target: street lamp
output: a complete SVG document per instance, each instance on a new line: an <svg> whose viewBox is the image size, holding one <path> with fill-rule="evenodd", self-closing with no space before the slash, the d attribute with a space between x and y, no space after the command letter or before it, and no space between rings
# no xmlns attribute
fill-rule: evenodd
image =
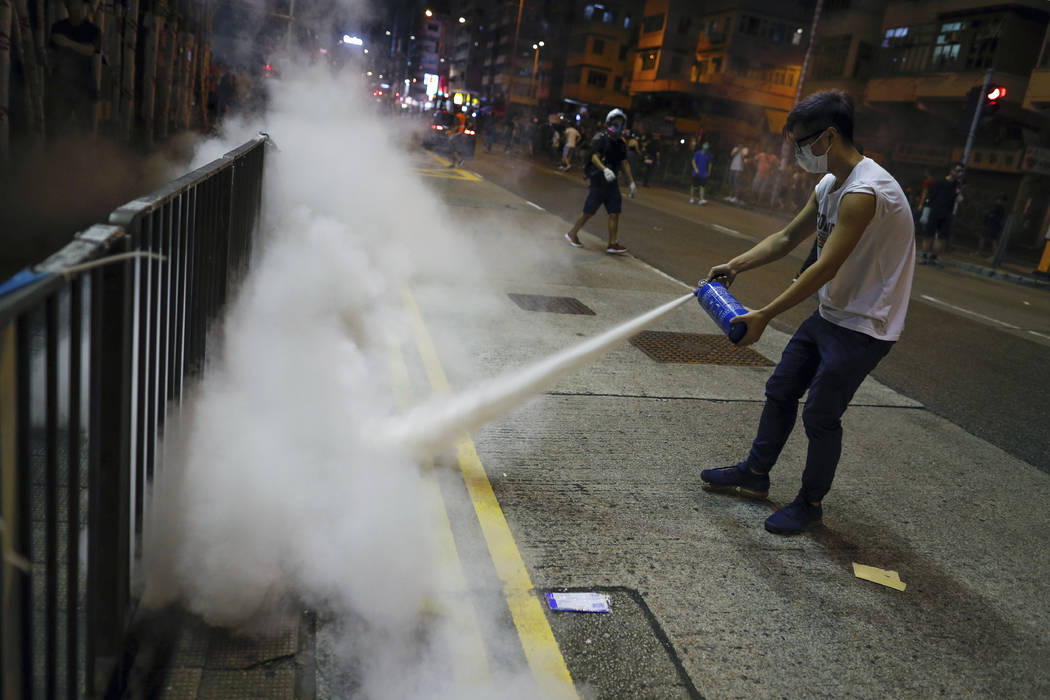
<svg viewBox="0 0 1050 700"><path fill-rule="evenodd" d="M465 24L467 20L466 19L463 15L458 18L458 22L461 24Z"/></svg>
<svg viewBox="0 0 1050 700"><path fill-rule="evenodd" d="M541 40L531 46L535 50L534 58L534 62L532 75L533 81L533 93L536 98L538 104L538 75L537 77L538 65L539 49L546 44Z"/></svg>
<svg viewBox="0 0 1050 700"><path fill-rule="evenodd" d="M433 16L433 12L429 8L425 10L425 16L429 18Z"/></svg>

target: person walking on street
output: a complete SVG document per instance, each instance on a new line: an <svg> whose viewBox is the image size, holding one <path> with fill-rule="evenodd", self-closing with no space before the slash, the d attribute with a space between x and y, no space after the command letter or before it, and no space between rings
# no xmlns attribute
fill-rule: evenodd
<svg viewBox="0 0 1050 700"><path fill-rule="evenodd" d="M562 164L559 169L563 171L567 171L571 169L573 160L578 143L581 137L579 130L571 124L565 129L564 136L564 145L562 155Z"/></svg>
<svg viewBox="0 0 1050 700"><path fill-rule="evenodd" d="M738 344L744 346L757 342L772 319L818 292L820 308L794 333L765 388L766 400L748 458L733 466L701 471L704 488L765 500L769 489L769 476L795 424L799 399L809 390L801 416L809 443L799 496L765 520L765 530L777 534L796 534L822 523L822 501L830 489L843 447L841 418L859 385L899 339L904 325L914 272L914 229L910 203L897 181L874 161L860 154L853 142L853 102L841 90L816 93L797 105L788 116L784 130L794 143L795 156L800 166L811 173L826 173L792 222L739 256L711 268L705 280L720 280L727 286L741 273L781 258L817 231L818 256L816 261L771 302L736 319L748 327Z"/></svg>
<svg viewBox="0 0 1050 700"><path fill-rule="evenodd" d="M738 145L731 150L730 158L731 160L729 170L729 186L730 194L726 197L726 201L737 202L740 186L740 182L742 178L746 160L749 153L747 147Z"/></svg>
<svg viewBox="0 0 1050 700"><path fill-rule="evenodd" d="M1005 194L998 194L993 203L984 214L980 233L978 255L982 255L987 245L993 259L996 252L996 245L1004 224L1006 213L1007 198Z"/></svg>
<svg viewBox="0 0 1050 700"><path fill-rule="evenodd" d="M692 181L690 191L690 205L696 201L697 190L699 190L699 197L698 204L703 205L707 203L705 196L705 190L706 182L710 174L712 159L708 143L705 143L694 153L691 164L692 168Z"/></svg>
<svg viewBox="0 0 1050 700"><path fill-rule="evenodd" d="M618 243L618 219L622 209L622 198L617 179L617 172L621 167L625 170L630 182L629 196L634 198L637 188L627 157L627 146L623 136L623 130L626 124L626 115L621 109L614 109L606 116L606 129L596 135L592 141L588 162L584 168L590 182L589 191L580 216L565 237L572 247L583 247L578 237L580 229L597 211L600 206L604 206L608 215L608 242L606 253L621 254L627 252L626 248Z"/></svg>
<svg viewBox="0 0 1050 700"><path fill-rule="evenodd" d="M945 242L949 234L955 207L961 199L961 179L965 170L962 163L956 163L944 178L933 183L928 189L921 220L923 225L922 246L919 264L939 264L938 254L944 248Z"/></svg>
<svg viewBox="0 0 1050 700"><path fill-rule="evenodd" d="M659 138L659 134L651 134L644 146L643 171L643 186L648 187L651 175L660 164L661 156L661 146Z"/></svg>

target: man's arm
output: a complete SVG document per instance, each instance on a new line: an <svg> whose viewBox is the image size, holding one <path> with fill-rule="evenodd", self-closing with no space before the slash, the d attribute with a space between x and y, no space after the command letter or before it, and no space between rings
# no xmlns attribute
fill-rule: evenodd
<svg viewBox="0 0 1050 700"><path fill-rule="evenodd" d="M814 232L817 222L817 203L814 191L805 205L785 228L769 236L745 252L726 263L712 267L706 279L724 278L724 284L728 287L738 273L763 265L781 258Z"/></svg>
<svg viewBox="0 0 1050 700"><path fill-rule="evenodd" d="M52 35L52 41L58 46L72 50L84 56L92 56L95 52L95 47L93 44L77 42L62 34L56 33Z"/></svg>
<svg viewBox="0 0 1050 700"><path fill-rule="evenodd" d="M737 345L745 346L757 341L770 320L813 295L825 284L833 279L841 266L854 249L874 216L876 197L870 193L853 192L845 195L842 199L836 224L821 251L820 257L777 297L765 306L741 316L738 320L747 324L748 331Z"/></svg>
<svg viewBox="0 0 1050 700"><path fill-rule="evenodd" d="M625 159L622 163L622 166L628 177L630 182L633 184L635 181L633 174L630 167L629 161Z"/></svg>

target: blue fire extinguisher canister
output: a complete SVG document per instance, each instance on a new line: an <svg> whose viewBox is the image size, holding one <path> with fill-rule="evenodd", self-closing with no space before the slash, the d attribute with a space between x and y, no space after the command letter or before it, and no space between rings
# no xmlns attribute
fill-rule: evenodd
<svg viewBox="0 0 1050 700"><path fill-rule="evenodd" d="M748 312L721 283L711 281L703 282L694 293L700 305L705 311L735 345L747 333L747 324L739 322L734 322L734 319Z"/></svg>

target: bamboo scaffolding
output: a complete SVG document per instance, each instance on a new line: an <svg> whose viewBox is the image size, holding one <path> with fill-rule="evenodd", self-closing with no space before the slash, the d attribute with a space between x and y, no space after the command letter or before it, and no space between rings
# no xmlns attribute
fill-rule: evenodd
<svg viewBox="0 0 1050 700"><path fill-rule="evenodd" d="M139 4L138 0L127 0L126 11L123 24L123 43L122 82L121 131L124 138L131 139L134 135L136 108L136 91L135 87L136 75L136 55L138 36L138 12Z"/></svg>
<svg viewBox="0 0 1050 700"><path fill-rule="evenodd" d="M10 107L11 45L12 23L12 9L10 0L0 0L0 163L7 165L10 160L10 130L9 117Z"/></svg>

